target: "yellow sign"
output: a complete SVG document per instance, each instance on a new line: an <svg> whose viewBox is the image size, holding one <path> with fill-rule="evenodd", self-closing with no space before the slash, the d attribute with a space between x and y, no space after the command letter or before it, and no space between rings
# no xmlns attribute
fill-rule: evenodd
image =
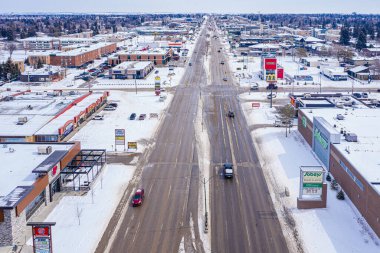
<svg viewBox="0 0 380 253"><path fill-rule="evenodd" d="M137 151L137 142L128 142L128 149L136 149Z"/></svg>
<svg viewBox="0 0 380 253"><path fill-rule="evenodd" d="M155 79L156 81L160 81L161 78L158 76L156 76Z"/></svg>

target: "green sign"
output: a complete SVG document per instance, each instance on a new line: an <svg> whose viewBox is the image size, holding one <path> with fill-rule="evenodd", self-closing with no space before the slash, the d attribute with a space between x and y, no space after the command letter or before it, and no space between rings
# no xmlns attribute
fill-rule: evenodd
<svg viewBox="0 0 380 253"><path fill-rule="evenodd" d="M320 132L316 127L314 133L314 138L318 141L323 148L326 149L328 148L328 141L323 138Z"/></svg>
<svg viewBox="0 0 380 253"><path fill-rule="evenodd" d="M304 127L305 129L307 126L307 120L305 116L302 116L302 124Z"/></svg>

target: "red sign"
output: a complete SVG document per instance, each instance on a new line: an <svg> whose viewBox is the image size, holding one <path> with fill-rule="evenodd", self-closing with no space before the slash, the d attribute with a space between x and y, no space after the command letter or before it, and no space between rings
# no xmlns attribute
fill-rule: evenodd
<svg viewBox="0 0 380 253"><path fill-rule="evenodd" d="M35 226L37 227L33 227L33 233L34 237L49 237L50 235L50 227L39 227Z"/></svg>
<svg viewBox="0 0 380 253"><path fill-rule="evenodd" d="M265 70L276 70L277 66L277 59L275 58L268 58L264 59L264 64L265 62L264 66Z"/></svg>
<svg viewBox="0 0 380 253"><path fill-rule="evenodd" d="M52 170L52 175L55 176L57 171L57 165L53 167Z"/></svg>
<svg viewBox="0 0 380 253"><path fill-rule="evenodd" d="M277 71L277 79L284 79L284 69L282 68L278 68Z"/></svg>
<svg viewBox="0 0 380 253"><path fill-rule="evenodd" d="M260 103L258 102L252 102L252 108L259 108L260 107Z"/></svg>

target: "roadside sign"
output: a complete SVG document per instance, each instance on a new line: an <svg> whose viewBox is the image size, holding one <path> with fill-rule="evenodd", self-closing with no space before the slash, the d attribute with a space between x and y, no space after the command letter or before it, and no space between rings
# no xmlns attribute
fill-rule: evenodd
<svg viewBox="0 0 380 253"><path fill-rule="evenodd" d="M125 150L125 129L115 129L115 149L116 151L116 146L119 145L123 145Z"/></svg>
<svg viewBox="0 0 380 253"><path fill-rule="evenodd" d="M258 102L252 102L252 108L259 108L260 107L260 103Z"/></svg>
<svg viewBox="0 0 380 253"><path fill-rule="evenodd" d="M52 245L52 238L51 227L55 225L57 223L53 222L28 222L27 225L32 227L32 231L33 251L35 253L51 253L53 252Z"/></svg>
<svg viewBox="0 0 380 253"><path fill-rule="evenodd" d="M311 167L301 167L300 176L300 197L301 199L306 195L318 197L322 197L322 191L324 180L325 171L323 167L317 166L313 166Z"/></svg>
<svg viewBox="0 0 380 253"><path fill-rule="evenodd" d="M137 142L128 142L128 151L129 149L133 149L137 150Z"/></svg>

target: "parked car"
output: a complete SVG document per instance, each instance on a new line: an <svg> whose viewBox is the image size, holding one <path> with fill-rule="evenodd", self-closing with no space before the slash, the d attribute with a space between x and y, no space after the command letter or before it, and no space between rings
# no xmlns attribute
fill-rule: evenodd
<svg viewBox="0 0 380 253"><path fill-rule="evenodd" d="M224 65L224 61L221 61L220 64Z"/></svg>
<svg viewBox="0 0 380 253"><path fill-rule="evenodd" d="M145 195L144 197L144 189L142 188L138 188L140 189L137 189L132 199L132 206L137 206L142 205Z"/></svg>
<svg viewBox="0 0 380 253"><path fill-rule="evenodd" d="M98 69L94 68L92 68L87 71L91 73L92 72L94 72Z"/></svg>
<svg viewBox="0 0 380 253"><path fill-rule="evenodd" d="M356 98L362 98L362 94L360 93L353 93L353 96Z"/></svg>
<svg viewBox="0 0 380 253"><path fill-rule="evenodd" d="M363 98L368 98L368 93L367 92L363 92L362 95Z"/></svg>
<svg viewBox="0 0 380 253"><path fill-rule="evenodd" d="M233 165L230 163L225 163L223 166L223 173L225 178L229 178L232 179L233 177Z"/></svg>
<svg viewBox="0 0 380 253"><path fill-rule="evenodd" d="M118 104L115 102L112 102L110 103L107 104L116 108L118 107Z"/></svg>
<svg viewBox="0 0 380 253"><path fill-rule="evenodd" d="M129 118L131 120L135 120L136 118L136 113L132 113Z"/></svg>
<svg viewBox="0 0 380 253"><path fill-rule="evenodd" d="M223 81L227 81L228 80L226 76L225 78L224 76Z"/></svg>
<svg viewBox="0 0 380 253"><path fill-rule="evenodd" d="M116 110L116 107L110 105L106 105L108 106L105 106L104 110L107 111L112 111Z"/></svg>
<svg viewBox="0 0 380 253"><path fill-rule="evenodd" d="M139 116L139 120L144 120L146 118L146 114L140 114Z"/></svg>
<svg viewBox="0 0 380 253"><path fill-rule="evenodd" d="M95 115L93 118L93 120L103 120L104 118L104 116L102 115Z"/></svg>
<svg viewBox="0 0 380 253"><path fill-rule="evenodd" d="M276 98L276 94L274 92L273 94L268 94L267 97L269 99L273 98L271 99Z"/></svg>

